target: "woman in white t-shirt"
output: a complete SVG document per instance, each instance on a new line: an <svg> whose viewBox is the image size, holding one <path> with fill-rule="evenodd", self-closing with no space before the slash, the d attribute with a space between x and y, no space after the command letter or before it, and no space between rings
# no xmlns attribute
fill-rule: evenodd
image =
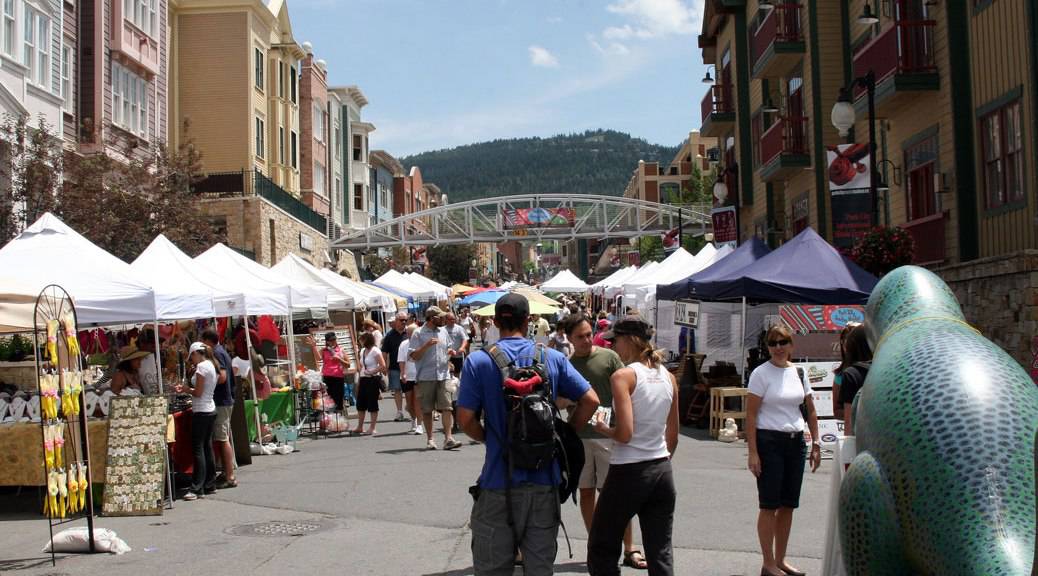
<svg viewBox="0 0 1038 576"><path fill-rule="evenodd" d="M406 329L406 339L401 342L396 360L400 366L401 380L401 388L405 396L405 405L411 417L412 425L409 433L416 435L425 435L424 428L421 422L420 415L421 415L415 390L417 375L416 366L409 353L409 340L418 327L414 324L409 324Z"/></svg>
<svg viewBox="0 0 1038 576"><path fill-rule="evenodd" d="M176 386L177 393L189 391L192 396L192 429L191 440L194 462L191 489L183 496L184 500L195 500L201 495L214 492L215 472L215 461L213 449L213 431L216 418L216 408L213 396L217 381L217 372L212 348L202 342L194 342L189 349L189 360L194 366L194 373L189 380L189 384Z"/></svg>
<svg viewBox="0 0 1038 576"><path fill-rule="evenodd" d="M376 426L379 409L379 403L382 375L387 373L386 363L381 351L375 344L375 337L369 332L364 332L358 337L362 348L359 362L360 366L356 408L358 412L358 423L352 434L357 435L363 434L372 435L376 434ZM371 412L371 419L369 428L365 434L363 429L366 414Z"/></svg>
<svg viewBox="0 0 1038 576"><path fill-rule="evenodd" d="M790 361L793 350L793 333L782 323L768 329L766 337L770 360L757 367L750 376L745 428L749 447L748 467L757 479L759 506L757 529L763 557L762 576L803 575L801 571L786 562L786 549L791 529L793 511L798 507L805 462L805 425L813 440L809 454L813 473L820 464L820 447L817 418L809 384ZM806 405L807 419L801 414L801 403Z"/></svg>

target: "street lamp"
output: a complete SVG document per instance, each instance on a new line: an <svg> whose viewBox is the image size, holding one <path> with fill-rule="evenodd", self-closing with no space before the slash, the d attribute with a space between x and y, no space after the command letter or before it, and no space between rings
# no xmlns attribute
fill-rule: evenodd
<svg viewBox="0 0 1038 576"><path fill-rule="evenodd" d="M872 215L872 226L878 225L878 202L877 179L875 113L875 92L876 84L874 71L870 70L867 74L852 80L849 86L841 89L840 94L831 112L831 122L838 131L841 137L846 137L854 125L856 116L851 98L852 91L857 87L865 88L867 95L869 135L869 188L871 197ZM866 13L871 13L871 9L866 3Z"/></svg>
<svg viewBox="0 0 1038 576"><path fill-rule="evenodd" d="M710 73L709 68L714 68L716 73L716 67L712 65L708 65L707 70L705 75L701 81L705 84L714 84L714 79Z"/></svg>
<svg viewBox="0 0 1038 576"><path fill-rule="evenodd" d="M774 10L775 7L771 0L759 0L758 5L759 9L763 11L769 11Z"/></svg>
<svg viewBox="0 0 1038 576"><path fill-rule="evenodd" d="M879 23L879 19L875 14L872 9L870 2L867 1L864 6L862 14L857 19L858 24L867 26L871 26Z"/></svg>

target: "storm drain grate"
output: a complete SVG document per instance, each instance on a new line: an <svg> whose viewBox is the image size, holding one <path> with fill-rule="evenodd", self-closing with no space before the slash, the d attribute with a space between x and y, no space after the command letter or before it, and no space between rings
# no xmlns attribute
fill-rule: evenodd
<svg viewBox="0 0 1038 576"><path fill-rule="evenodd" d="M230 533L240 536L271 536L275 537L294 536L303 536L327 530L334 526L329 522L318 520L301 520L299 521L275 521L252 524L240 525L230 529Z"/></svg>

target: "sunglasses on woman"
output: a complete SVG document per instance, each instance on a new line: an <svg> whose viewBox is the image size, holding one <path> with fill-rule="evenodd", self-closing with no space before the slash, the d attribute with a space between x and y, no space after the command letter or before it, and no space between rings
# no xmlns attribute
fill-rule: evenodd
<svg viewBox="0 0 1038 576"><path fill-rule="evenodd" d="M781 340L769 340L767 343L769 347L774 347L785 346L791 343L791 340L787 339L783 339Z"/></svg>

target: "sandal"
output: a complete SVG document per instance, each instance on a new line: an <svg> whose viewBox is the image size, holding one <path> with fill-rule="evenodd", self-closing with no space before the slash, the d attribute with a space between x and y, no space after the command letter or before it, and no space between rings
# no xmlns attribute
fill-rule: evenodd
<svg viewBox="0 0 1038 576"><path fill-rule="evenodd" d="M647 569L647 563L644 554L639 550L632 550L624 553L623 566L629 567L641 570Z"/></svg>

